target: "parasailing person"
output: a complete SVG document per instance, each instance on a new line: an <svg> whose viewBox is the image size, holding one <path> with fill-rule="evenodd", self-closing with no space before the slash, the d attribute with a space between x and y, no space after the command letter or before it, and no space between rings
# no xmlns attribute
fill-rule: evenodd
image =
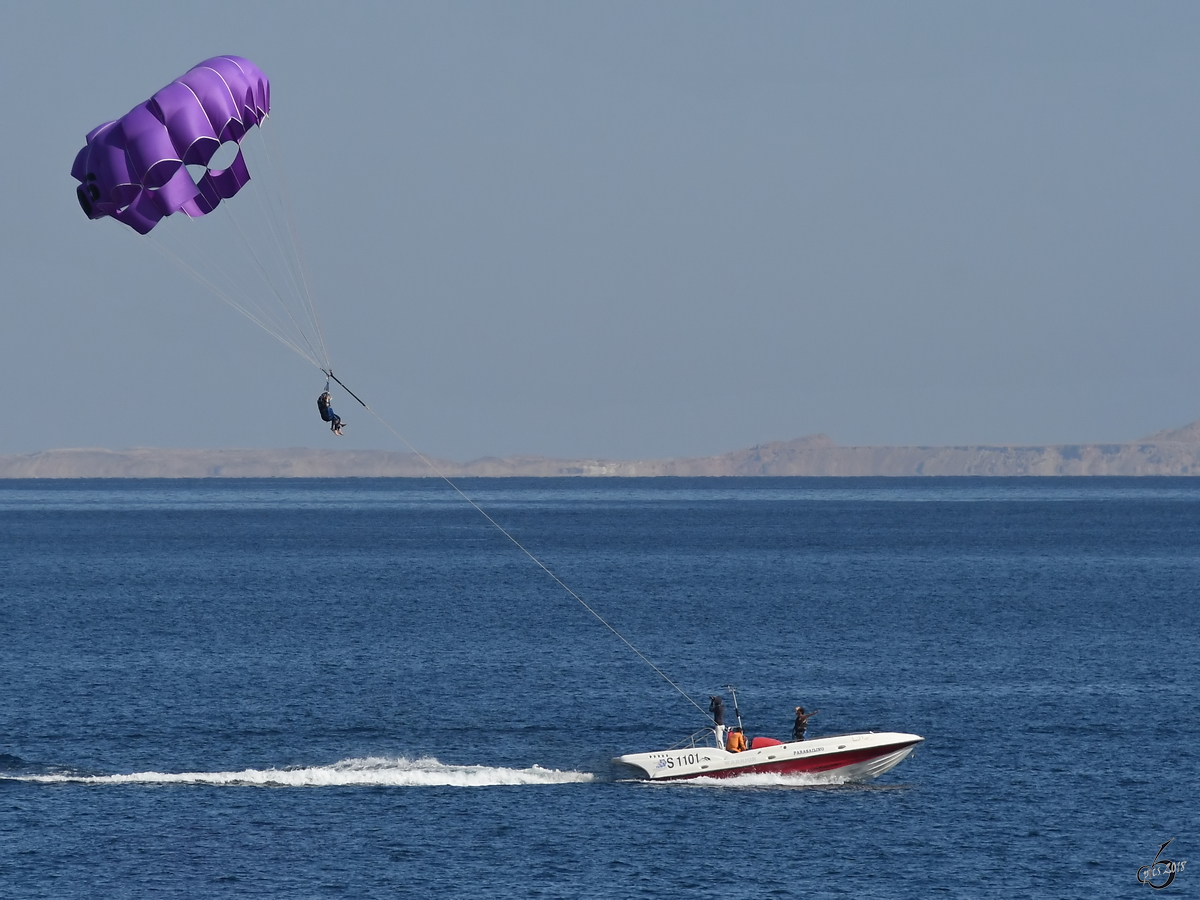
<svg viewBox="0 0 1200 900"><path fill-rule="evenodd" d="M331 430L335 435L342 436L342 430L343 424L341 419L334 411L331 405L332 401L331 395L328 389L329 385L326 383L326 388L320 395L317 400L317 406L323 421L330 423Z"/></svg>

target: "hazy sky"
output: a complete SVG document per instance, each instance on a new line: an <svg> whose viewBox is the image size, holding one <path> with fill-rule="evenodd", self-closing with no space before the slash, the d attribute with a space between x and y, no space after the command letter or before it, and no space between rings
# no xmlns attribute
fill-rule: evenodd
<svg viewBox="0 0 1200 900"><path fill-rule="evenodd" d="M823 431L840 444L1118 441L1200 418L1200 5L1193 2L465 3L210 3L7 3L0 7L0 109L8 126L0 157L6 179L0 223L0 352L9 400L0 433L0 454L75 446L400 448L389 434L342 402L348 437L331 437L314 410L322 376L157 257L113 220L87 221L77 204L69 167L90 128L121 115L203 58L228 53L250 57L272 78L272 118L337 372L421 449L458 459L518 453L632 458L706 454Z"/></svg>

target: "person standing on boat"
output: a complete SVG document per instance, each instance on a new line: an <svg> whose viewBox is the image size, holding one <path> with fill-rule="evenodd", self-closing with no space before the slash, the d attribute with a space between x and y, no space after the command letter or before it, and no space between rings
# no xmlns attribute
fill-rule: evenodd
<svg viewBox="0 0 1200 900"><path fill-rule="evenodd" d="M803 741L805 737L805 733L807 728L808 720L819 712L819 709L807 714L802 706L795 707L796 713L796 717L793 729L792 738L795 741Z"/></svg>
<svg viewBox="0 0 1200 900"><path fill-rule="evenodd" d="M711 695L709 708L715 727L716 739L718 747L724 746L724 733L725 729L724 720L724 710L723 701L719 696Z"/></svg>

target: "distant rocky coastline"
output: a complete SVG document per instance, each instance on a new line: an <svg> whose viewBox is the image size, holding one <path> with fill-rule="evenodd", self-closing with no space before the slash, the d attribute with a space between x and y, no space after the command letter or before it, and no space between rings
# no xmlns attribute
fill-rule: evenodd
<svg viewBox="0 0 1200 900"><path fill-rule="evenodd" d="M439 470L450 477L864 476L1200 476L1200 420L1181 429L1162 431L1132 443L1027 446L985 445L897 447L839 446L823 434L770 443L709 457L629 461L598 459L556 459L530 456L483 458L464 463L432 459ZM0 456L0 478L261 478L428 477L434 474L415 454L360 450L262 449L183 450L138 448L125 450L89 449L56 449L25 455Z"/></svg>

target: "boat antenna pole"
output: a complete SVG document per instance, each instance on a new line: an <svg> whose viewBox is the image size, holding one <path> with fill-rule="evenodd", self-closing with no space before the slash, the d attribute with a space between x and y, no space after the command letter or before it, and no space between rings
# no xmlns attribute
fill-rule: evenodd
<svg viewBox="0 0 1200 900"><path fill-rule="evenodd" d="M736 687L732 685L726 685L725 687L729 690L733 698L735 715L737 719L739 729L744 731L736 694Z"/></svg>

